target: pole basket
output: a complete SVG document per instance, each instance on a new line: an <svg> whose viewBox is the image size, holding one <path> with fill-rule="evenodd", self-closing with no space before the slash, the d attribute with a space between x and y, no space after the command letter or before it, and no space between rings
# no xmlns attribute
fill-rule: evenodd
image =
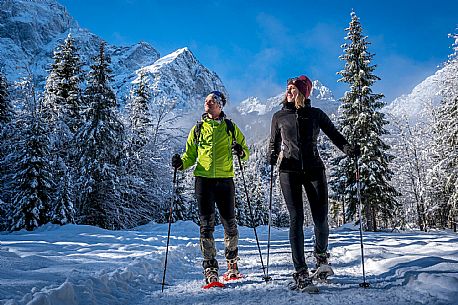
<svg viewBox="0 0 458 305"><path fill-rule="evenodd" d="M362 282L364 283L360 283L359 286L362 288L370 288L370 283L366 282Z"/></svg>

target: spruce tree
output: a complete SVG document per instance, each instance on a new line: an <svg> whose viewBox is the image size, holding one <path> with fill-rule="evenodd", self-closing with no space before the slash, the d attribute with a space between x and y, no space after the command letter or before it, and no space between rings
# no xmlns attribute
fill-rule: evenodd
<svg viewBox="0 0 458 305"><path fill-rule="evenodd" d="M9 97L8 84L6 77L0 69L0 130L8 123L12 120L14 114L12 105Z"/></svg>
<svg viewBox="0 0 458 305"><path fill-rule="evenodd" d="M79 156L78 163L80 167L77 186L79 195L77 205L78 218L81 223L99 226L103 228L114 229L122 227L119 217L119 208L122 203L118 186L122 157L124 128L117 112L117 102L115 94L111 88L109 83L111 79L110 59L105 55L105 43L101 43L98 54L95 58L88 76L88 83L84 95L84 103L88 106L84 110L85 122L75 135L76 151L75 155Z"/></svg>
<svg viewBox="0 0 458 305"><path fill-rule="evenodd" d="M69 34L63 43L57 47L53 57L54 61L52 65L46 81L44 97L44 103L43 110L44 116L51 126L51 132L50 137L52 146L51 153L53 157L54 171L54 175L57 185L55 200L53 204L53 213L51 217L54 223L64 224L73 222L74 216L74 203L73 180L72 178L75 173L75 163L71 156L71 147L74 143L74 135L78 128L82 125L81 110L81 96L82 64L73 37Z"/></svg>
<svg viewBox="0 0 458 305"><path fill-rule="evenodd" d="M25 84L24 90L25 92L26 108L21 116L14 122L17 129L14 140L16 148L10 152L8 157L11 167L9 174L9 178L13 195L11 208L8 213L8 225L9 230L18 230L22 229L31 230L50 221L51 203L53 198L54 186L52 178L52 167L49 156L50 140L48 137L47 123L43 119L39 104L42 101L37 101L33 85L30 79Z"/></svg>
<svg viewBox="0 0 458 305"><path fill-rule="evenodd" d="M69 131L73 134L77 131L82 122L80 115L81 111L81 93L82 71L82 64L76 47L74 38L69 34L62 44L58 46L53 56L54 62L51 66L50 73L46 81L45 90L45 101L44 106L50 119L53 121L60 120L64 123Z"/></svg>
<svg viewBox="0 0 458 305"><path fill-rule="evenodd" d="M140 69L139 76L139 80L131 95L130 102L128 106L129 112L129 116L132 132L132 150L137 151L143 147L148 142L151 135L152 121L149 106L151 102L151 89L149 88L146 76L144 72Z"/></svg>
<svg viewBox="0 0 458 305"><path fill-rule="evenodd" d="M344 54L339 57L346 62L344 69L337 73L342 76L339 81L349 84L350 88L341 99L339 124L342 134L353 144L360 144L362 153L359 159L361 193L367 229L371 231L376 231L378 226L378 220L382 221L384 226L388 226L397 206L396 198L397 192L389 183L393 174L389 167L389 162L394 158L386 152L390 147L380 138L388 132L383 126L388 123L380 109L385 105L382 101L383 94L373 93L371 87L379 78L373 72L377 66L371 64L374 55L368 52L367 48L369 44L367 37L362 35L362 28L358 17L352 12L350 25L346 30L348 35L344 38L349 41L343 45ZM333 179L330 187L339 197L343 195L345 202L348 202L347 217L351 220L357 211L358 203L356 194L355 159L341 157L332 161L336 166L332 174Z"/></svg>
<svg viewBox="0 0 458 305"><path fill-rule="evenodd" d="M14 113L10 98L7 79L0 68L0 135L2 140L0 144L0 231L2 223L5 224L5 219L8 205L5 201L9 201L6 188L7 181L6 176L7 171L10 166L6 159L8 152L12 147L9 139L13 125L8 124L14 119Z"/></svg>

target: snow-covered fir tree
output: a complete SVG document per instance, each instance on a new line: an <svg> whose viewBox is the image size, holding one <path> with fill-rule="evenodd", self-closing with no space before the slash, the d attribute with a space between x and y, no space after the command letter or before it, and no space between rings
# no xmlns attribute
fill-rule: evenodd
<svg viewBox="0 0 458 305"><path fill-rule="evenodd" d="M337 73L341 75L340 81L349 84L350 88L341 100L339 124L341 131L351 144L360 144L362 153L359 162L362 201L367 230L374 231L380 226L389 226L397 206L396 198L397 192L390 184L392 172L389 168L389 163L393 157L387 153L389 146L380 138L387 132L384 126L388 123L380 109L385 105L382 101L383 95L373 93L371 87L378 78L374 73L376 66L371 64L374 55L368 52L367 47L370 43L367 41L367 37L362 35L362 28L358 17L352 12L350 25L346 30L348 43L343 44L344 54L339 57L346 62L344 70ZM347 216L349 220L353 218L358 206L355 170L355 159L342 157L335 160L335 164L330 185L336 195L343 195L347 208ZM342 198L333 198L338 201Z"/></svg>
<svg viewBox="0 0 458 305"><path fill-rule="evenodd" d="M121 227L120 220L120 208L122 204L118 187L120 168L122 159L124 128L117 112L117 102L116 97L109 84L111 79L110 59L105 55L105 43L101 43L98 54L95 58L88 76L88 83L83 97L87 106L83 111L85 122L75 134L75 155L79 156L78 163L80 167L77 188L78 199L77 204L78 222L113 229Z"/></svg>
<svg viewBox="0 0 458 305"><path fill-rule="evenodd" d="M54 177L56 181L57 188L55 200L53 207L53 222L63 224L74 221L74 203L73 180L72 178L75 174L75 161L71 155L71 147L74 143L74 135L78 128L82 125L81 110L81 98L82 64L73 38L70 33L62 44L58 45L53 57L54 61L52 65L46 81L44 96L44 104L43 108L45 117L51 126L50 135L52 147L51 153L53 157L54 171Z"/></svg>
<svg viewBox="0 0 458 305"><path fill-rule="evenodd" d="M53 56L54 62L51 66L51 69L46 81L45 90L44 108L52 121L62 121L67 127L70 132L74 134L82 124L82 120L80 116L81 110L81 93L82 71L82 64L76 47L74 38L69 34L63 43L57 46Z"/></svg>
<svg viewBox="0 0 458 305"><path fill-rule="evenodd" d="M152 199L154 190L151 182L155 173L151 170L152 166L152 154L148 146L151 135L151 115L148 104L150 103L151 91L146 81L145 75L140 70L139 81L133 88L127 102L126 106L125 125L129 127L126 130L126 141L125 160L122 165L122 171L119 182L122 201L123 203L120 215L120 222L126 227L130 227L153 220L157 220L155 217L158 212L157 205Z"/></svg>
<svg viewBox="0 0 458 305"><path fill-rule="evenodd" d="M13 109L8 88L8 83L6 77L0 68L0 135L2 140L0 144L0 230L5 227L1 225L6 223L7 204L4 200L8 200L7 192L5 187L6 181L6 174L9 167L5 159L11 147L11 141L8 140L12 126L10 123L14 116Z"/></svg>
<svg viewBox="0 0 458 305"><path fill-rule="evenodd" d="M13 109L9 95L7 78L6 77L1 69L0 70L0 129L4 127L5 125L11 121L14 115Z"/></svg>
<svg viewBox="0 0 458 305"><path fill-rule="evenodd" d="M52 198L53 200L54 184L52 178L52 168L50 157L50 140L48 136L47 124L43 119L40 107L41 100L37 99L31 77L22 83L23 87L24 97L26 107L23 112L15 121L16 130L14 139L15 145L15 149L11 151L7 158L10 165L9 179L12 193L11 204L8 214L8 230L18 230L22 229L31 230L50 221Z"/></svg>
<svg viewBox="0 0 458 305"><path fill-rule="evenodd" d="M443 89L441 93L443 99L435 114L434 137L435 141L433 149L434 154L433 158L435 163L428 176L428 188L430 196L429 201L436 202L436 209L434 212L434 217L438 226L445 227L449 224L458 221L458 119L458 34L454 34L450 35L454 40L452 47L454 52L450 56L450 60L446 63L450 72L443 81Z"/></svg>
<svg viewBox="0 0 458 305"><path fill-rule="evenodd" d="M150 139L152 127L152 116L148 106L151 102L151 89L150 89L144 72L140 69L138 82L131 95L128 105L126 107L129 113L129 120L132 132L132 136L131 143L133 152L134 152L144 147Z"/></svg>

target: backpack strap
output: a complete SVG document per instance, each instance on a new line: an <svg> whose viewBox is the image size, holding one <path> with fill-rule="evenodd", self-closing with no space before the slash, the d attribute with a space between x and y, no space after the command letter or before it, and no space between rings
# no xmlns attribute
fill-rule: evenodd
<svg viewBox="0 0 458 305"><path fill-rule="evenodd" d="M234 142L236 142L235 133L235 129L234 124L231 119L229 119L225 118L224 120L226 124L226 131L228 135L232 136L233 143ZM196 145L197 148L200 140L200 138L201 130L203 122L204 121L197 121L197 122L194 129L194 141Z"/></svg>
<svg viewBox="0 0 458 305"><path fill-rule="evenodd" d="M235 133L235 129L234 124L231 119L229 119L225 118L226 126L226 130L229 136L230 134L232 137L233 142L236 142Z"/></svg>
<svg viewBox="0 0 458 305"><path fill-rule="evenodd" d="M197 121L197 122L194 129L194 141L196 145L197 147L200 140L200 137L201 129L203 122L201 121Z"/></svg>

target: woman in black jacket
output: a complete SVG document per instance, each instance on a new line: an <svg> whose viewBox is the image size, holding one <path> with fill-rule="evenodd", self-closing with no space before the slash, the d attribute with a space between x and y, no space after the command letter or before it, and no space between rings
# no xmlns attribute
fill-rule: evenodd
<svg viewBox="0 0 458 305"><path fill-rule="evenodd" d="M296 289L303 289L312 284L304 256L304 234L303 230L304 212L302 197L302 187L304 187L309 202L314 223L315 242L314 255L317 261L316 268L328 264L328 255L327 251L329 230L328 221L328 190L324 165L319 155L317 147L317 139L321 129L338 148L348 155L353 156L359 155L359 147L350 145L340 132L336 128L328 117L322 110L312 107L309 97L312 90L312 82L305 76L301 76L289 80L282 109L274 114L272 119L270 144L269 148L270 154L269 161L271 165L275 165L280 154L282 155L279 170L281 188L290 215L290 227L289 236L292 252L293 263L296 271L293 275ZM328 267L320 269L332 273L332 268Z"/></svg>

